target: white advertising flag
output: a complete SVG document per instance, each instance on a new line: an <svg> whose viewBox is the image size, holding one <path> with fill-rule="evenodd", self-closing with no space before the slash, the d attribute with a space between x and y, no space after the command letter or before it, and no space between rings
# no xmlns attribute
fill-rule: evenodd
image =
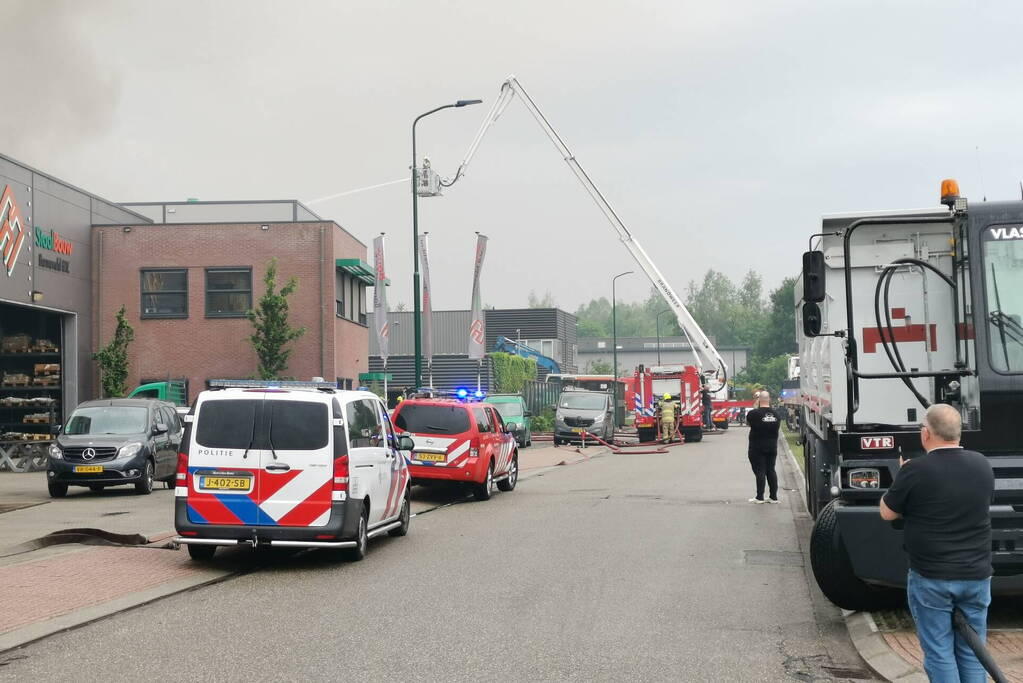
<svg viewBox="0 0 1023 683"><path fill-rule="evenodd" d="M384 260L384 236L380 235L374 239L375 278L373 299L374 305L374 325L377 338L379 353L386 367L389 349L389 320L386 296L386 274Z"/></svg>
<svg viewBox="0 0 1023 683"><path fill-rule="evenodd" d="M481 301L480 286L480 277L488 239L485 235L477 234L477 241L472 292L472 306L471 321L469 331L468 358L482 361L486 353L485 344L485 324Z"/></svg>

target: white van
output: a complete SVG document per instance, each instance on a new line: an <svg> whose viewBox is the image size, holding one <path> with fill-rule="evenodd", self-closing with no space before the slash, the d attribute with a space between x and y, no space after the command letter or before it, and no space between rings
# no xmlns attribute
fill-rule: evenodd
<svg viewBox="0 0 1023 683"><path fill-rule="evenodd" d="M236 381L243 385L202 391L187 417L176 476L175 523L178 543L186 544L193 559L211 559L217 546L238 545L344 549L353 561L364 558L369 538L386 533L400 537L407 533L410 518L409 479L404 451L412 449L412 439L396 434L380 399L367 391L340 391L325 383Z"/></svg>

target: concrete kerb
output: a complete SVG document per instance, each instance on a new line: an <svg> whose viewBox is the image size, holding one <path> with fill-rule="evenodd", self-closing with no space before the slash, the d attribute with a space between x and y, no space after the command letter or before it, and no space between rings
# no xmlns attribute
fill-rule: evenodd
<svg viewBox="0 0 1023 683"><path fill-rule="evenodd" d="M893 683L927 683L928 677L921 671L894 652L878 629L870 613L843 611L845 622L850 636L857 651L871 669L884 679Z"/></svg>
<svg viewBox="0 0 1023 683"><path fill-rule="evenodd" d="M794 471L803 474L803 470L799 465L790 448L787 441L782 434L779 434L779 443L786 454L792 466ZM806 479L804 475L801 479L797 480L797 488L803 503L804 510L809 511L807 498L805 488L805 483Z"/></svg>

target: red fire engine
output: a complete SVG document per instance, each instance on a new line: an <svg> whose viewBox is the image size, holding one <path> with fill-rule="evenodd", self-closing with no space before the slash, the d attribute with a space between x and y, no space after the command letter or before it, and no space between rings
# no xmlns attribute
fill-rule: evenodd
<svg viewBox="0 0 1023 683"><path fill-rule="evenodd" d="M703 431L702 426L701 377L696 366L671 365L646 367L641 365L637 368L631 381L626 380L626 405L632 406L635 417L635 425L640 442L651 442L657 438L658 429L656 413L658 402L668 393L678 405L678 432L683 435L686 442L696 442L702 440Z"/></svg>

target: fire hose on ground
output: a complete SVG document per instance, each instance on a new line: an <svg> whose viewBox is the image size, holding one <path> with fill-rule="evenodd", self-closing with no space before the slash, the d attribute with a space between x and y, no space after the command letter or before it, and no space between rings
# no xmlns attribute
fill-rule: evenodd
<svg viewBox="0 0 1023 683"><path fill-rule="evenodd" d="M966 642L984 668L996 683L1007 683L1008 679L1003 674L989 651L962 611L958 608L953 609L953 627Z"/></svg>
<svg viewBox="0 0 1023 683"><path fill-rule="evenodd" d="M669 454L669 448L684 445L684 440L675 441L665 444L654 443L650 444L626 444L618 441L608 442L592 434L581 432L580 437L581 445L575 448L575 452L584 453L581 449L586 447L586 442L591 440L610 449L613 454L635 454L639 455L646 454ZM544 442L554 442L554 436L550 433L531 435L533 440Z"/></svg>

